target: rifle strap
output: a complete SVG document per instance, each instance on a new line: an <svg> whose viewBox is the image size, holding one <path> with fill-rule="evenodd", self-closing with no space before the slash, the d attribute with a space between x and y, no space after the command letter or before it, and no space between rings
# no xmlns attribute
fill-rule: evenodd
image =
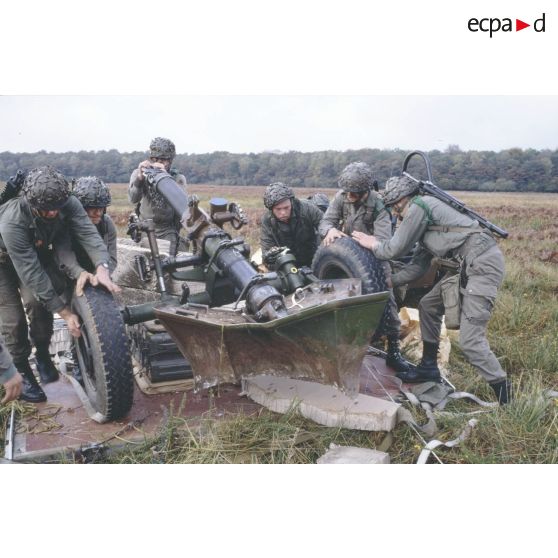
<svg viewBox="0 0 558 558"><path fill-rule="evenodd" d="M483 229L478 226L471 227L457 226L435 225L431 209L425 201L420 196L416 196L410 201L422 208L425 213L428 226L426 230L434 232L441 232L446 233L450 232L474 234L482 233Z"/></svg>
<svg viewBox="0 0 558 558"><path fill-rule="evenodd" d="M430 229L434 222L431 209L423 199L419 196L415 196L410 203L417 205L425 212L426 222Z"/></svg>
<svg viewBox="0 0 558 558"><path fill-rule="evenodd" d="M465 233L469 235L478 234L485 232L485 229L478 225L471 227L457 226L435 225L431 209L421 196L416 196L409 202L415 204L422 208L425 213L427 225L428 225L426 231L448 233L448 232L459 233Z"/></svg>
<svg viewBox="0 0 558 558"><path fill-rule="evenodd" d="M449 232L453 232L473 234L479 234L483 232L483 229L480 227L465 227L455 226L431 225L433 226L428 226L427 231L442 232L446 233Z"/></svg>

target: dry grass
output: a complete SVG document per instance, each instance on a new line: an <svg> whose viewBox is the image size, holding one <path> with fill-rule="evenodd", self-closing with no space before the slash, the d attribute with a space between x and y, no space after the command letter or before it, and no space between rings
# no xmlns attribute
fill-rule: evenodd
<svg viewBox="0 0 558 558"><path fill-rule="evenodd" d="M113 456L109 461L115 463L178 463L201 464L219 463L224 464L298 464L313 463L329 448L329 444L352 445L374 449L379 446L384 437L384 433L371 433L324 427L302 418L295 409L284 415L277 415L264 409L251 416L232 414L217 419L209 413L200 419L190 420L171 415L156 437L147 440L143 445Z"/></svg>

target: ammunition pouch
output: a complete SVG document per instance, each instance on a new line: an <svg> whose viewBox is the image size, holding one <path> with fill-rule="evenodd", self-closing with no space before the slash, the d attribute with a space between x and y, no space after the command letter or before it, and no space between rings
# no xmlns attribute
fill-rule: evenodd
<svg viewBox="0 0 558 558"><path fill-rule="evenodd" d="M444 306L445 324L447 329L459 329L460 325L461 304L460 277L460 273L456 273L445 277L440 282L441 294Z"/></svg>
<svg viewBox="0 0 558 558"><path fill-rule="evenodd" d="M462 274L464 270L463 258L460 254L450 258L433 258L442 270L446 271L446 275L441 279L440 284L441 294L444 306L445 324L447 329L459 329L460 326Z"/></svg>

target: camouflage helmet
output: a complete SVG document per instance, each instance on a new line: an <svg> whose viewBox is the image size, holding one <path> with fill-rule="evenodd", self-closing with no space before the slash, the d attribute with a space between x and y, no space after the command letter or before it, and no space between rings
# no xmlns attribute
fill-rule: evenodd
<svg viewBox="0 0 558 558"><path fill-rule="evenodd" d="M345 194L349 192L356 193L363 193L368 191L373 187L374 177L373 173L369 165L363 162L355 162L346 166L339 177L338 184Z"/></svg>
<svg viewBox="0 0 558 558"><path fill-rule="evenodd" d="M400 200L405 196L409 196L416 192L419 188L419 183L404 175L402 176L389 178L386 184L386 188L382 193L382 197L385 205L388 206L392 205Z"/></svg>
<svg viewBox="0 0 558 558"><path fill-rule="evenodd" d="M150 146L150 157L166 159L173 160L176 154L175 144L169 139L160 137L156 137L151 141Z"/></svg>
<svg viewBox="0 0 558 558"><path fill-rule="evenodd" d="M316 205L323 213L327 210L329 206L329 198L325 194L321 193L316 193L307 197L307 200Z"/></svg>
<svg viewBox="0 0 558 558"><path fill-rule="evenodd" d="M278 203L283 200L288 199L294 198L294 193L291 187L288 186L281 182L276 182L271 184L267 187L263 197L265 207L270 210Z"/></svg>
<svg viewBox="0 0 558 558"><path fill-rule="evenodd" d="M111 194L107 185L99 178L92 176L79 178L75 183L72 192L78 199L84 208L105 208L111 204Z"/></svg>
<svg viewBox="0 0 558 558"><path fill-rule="evenodd" d="M31 170L26 177L23 187L23 192L31 207L35 209L50 211L59 209L66 204L70 195L70 189L69 184L65 177L57 170L50 166L43 166Z"/></svg>

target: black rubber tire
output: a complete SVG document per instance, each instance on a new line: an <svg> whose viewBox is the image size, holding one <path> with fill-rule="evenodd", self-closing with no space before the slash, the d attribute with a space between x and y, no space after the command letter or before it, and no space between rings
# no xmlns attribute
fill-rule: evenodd
<svg viewBox="0 0 558 558"><path fill-rule="evenodd" d="M103 416L106 421L117 420L123 417L130 411L133 400L133 367L124 323L118 306L112 295L104 289L86 286L82 297L72 296L72 311L80 317L82 335L75 343L79 366L82 374L84 388L94 409Z"/></svg>
<svg viewBox="0 0 558 558"><path fill-rule="evenodd" d="M360 278L362 282L362 294L369 294L388 290L382 262L375 257L372 251L364 248L351 238L340 238L328 246L320 246L313 259L312 266L315 275L320 279Z"/></svg>

